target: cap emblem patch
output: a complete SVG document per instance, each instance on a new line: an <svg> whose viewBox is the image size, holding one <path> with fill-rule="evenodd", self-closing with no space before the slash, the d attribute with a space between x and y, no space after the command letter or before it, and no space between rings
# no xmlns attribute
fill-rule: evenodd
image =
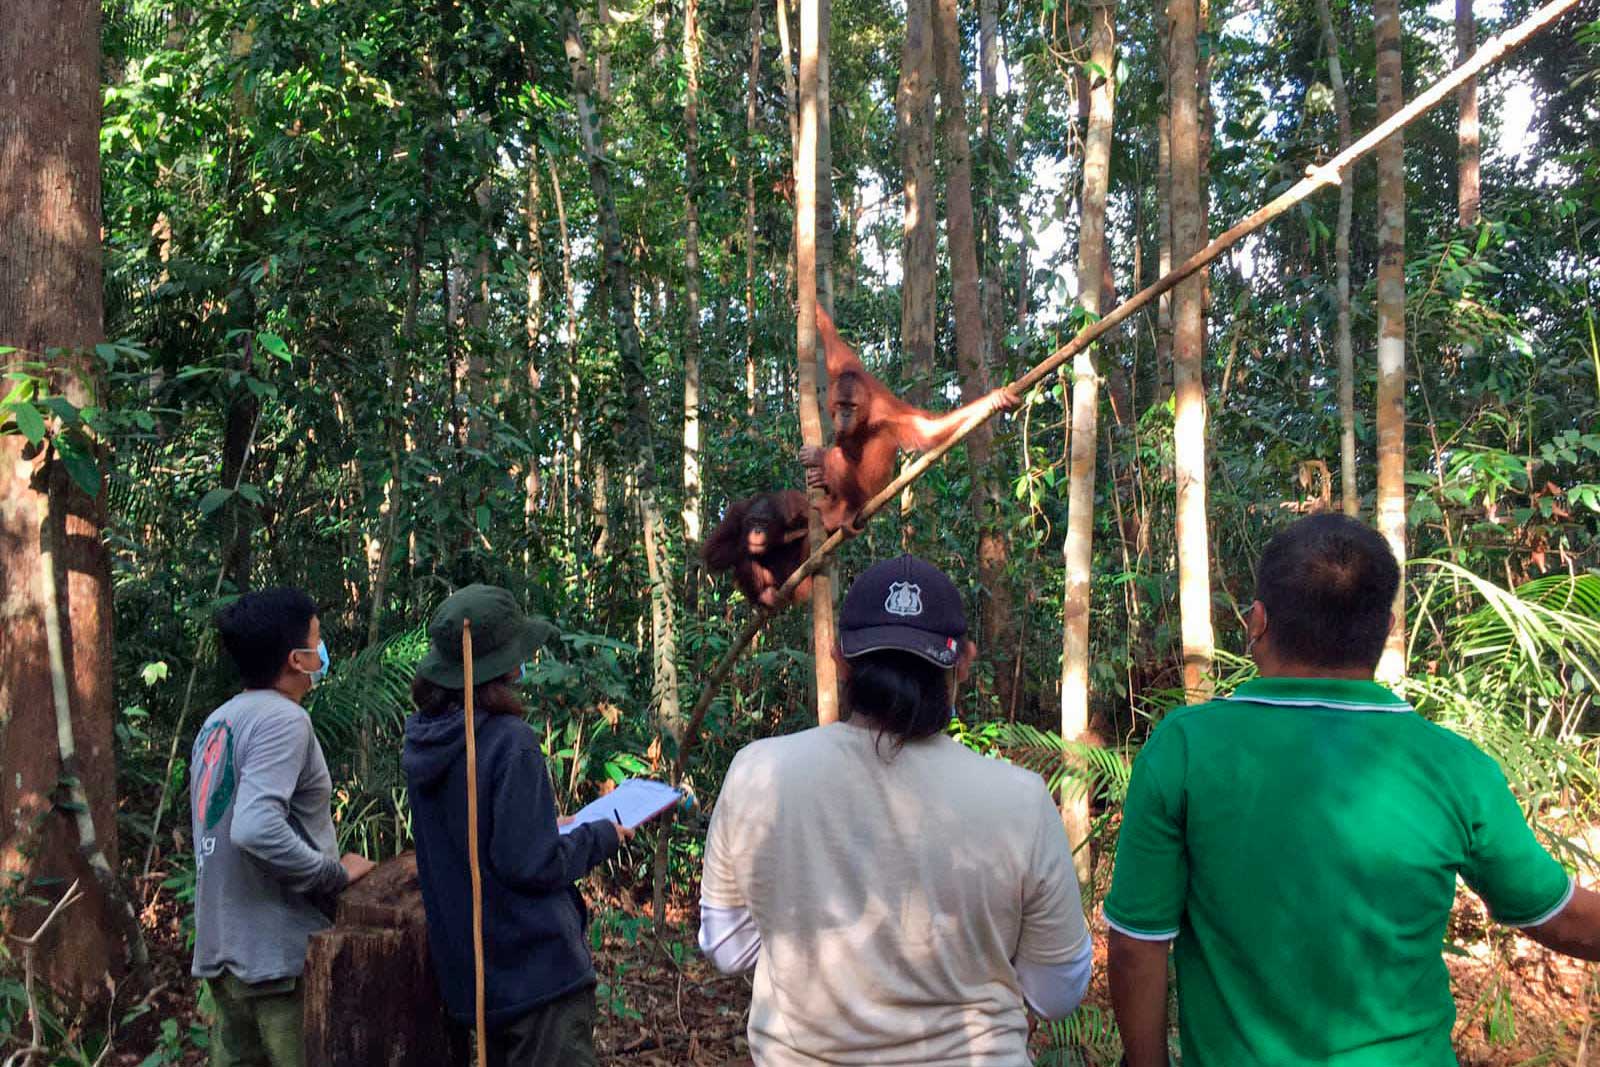
<svg viewBox="0 0 1600 1067"><path fill-rule="evenodd" d="M889 614L906 617L922 615L923 609L920 586L910 582L893 582L884 603L884 610Z"/></svg>

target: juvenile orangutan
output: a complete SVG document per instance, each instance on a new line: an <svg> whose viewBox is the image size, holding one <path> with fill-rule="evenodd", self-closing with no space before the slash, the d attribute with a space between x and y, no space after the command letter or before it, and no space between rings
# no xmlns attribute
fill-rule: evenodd
<svg viewBox="0 0 1600 1067"><path fill-rule="evenodd" d="M807 538L808 504L805 494L794 490L759 494L733 503L702 547L702 560L710 574L732 569L734 582L749 600L774 608L777 602L776 592L811 552ZM795 588L794 601L805 602L809 599L811 582L808 577Z"/></svg>

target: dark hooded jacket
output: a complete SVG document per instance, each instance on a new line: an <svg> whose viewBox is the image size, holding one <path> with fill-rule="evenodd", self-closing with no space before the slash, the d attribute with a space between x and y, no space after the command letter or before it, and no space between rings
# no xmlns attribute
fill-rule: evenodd
<svg viewBox="0 0 1600 1067"><path fill-rule="evenodd" d="M533 730L516 716L478 712L476 718L479 808L479 842L483 887L486 1025L502 1028L538 1006L596 981L585 935L586 911L573 882L617 852L618 838L610 823L588 823L566 836L558 834L553 789ZM457 1020L470 1024L474 1016L471 896L468 862L464 717L459 709L436 715L413 715L406 724L403 756L432 958L447 1006Z"/></svg>

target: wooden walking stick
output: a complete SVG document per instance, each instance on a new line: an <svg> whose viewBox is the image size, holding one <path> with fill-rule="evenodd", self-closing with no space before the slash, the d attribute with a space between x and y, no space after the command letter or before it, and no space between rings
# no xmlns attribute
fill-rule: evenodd
<svg viewBox="0 0 1600 1067"><path fill-rule="evenodd" d="M474 709L474 678L471 627L470 619L463 618L462 659L464 671L464 708L466 743L466 765L468 848L472 914L471 918L474 959L475 1021L478 1066L483 1067L487 1064L487 1049L482 887L478 825L477 757Z"/></svg>

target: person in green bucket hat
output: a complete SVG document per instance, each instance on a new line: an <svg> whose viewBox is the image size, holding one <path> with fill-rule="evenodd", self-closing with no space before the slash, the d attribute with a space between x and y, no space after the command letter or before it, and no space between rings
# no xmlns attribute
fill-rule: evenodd
<svg viewBox="0 0 1600 1067"><path fill-rule="evenodd" d="M563 836L549 774L515 686L535 652L558 632L549 622L528 617L508 590L477 583L457 591L439 607L429 625L430 650L418 666L411 693L417 710L406 723L402 764L406 776L432 960L448 1009L457 1020L470 1027L476 1015L467 820L463 620L470 620L472 633L485 981L485 1012L489 1067L586 1067L594 1064L595 975L586 937L587 910L574 882L611 857L633 832L613 823L590 823Z"/></svg>

